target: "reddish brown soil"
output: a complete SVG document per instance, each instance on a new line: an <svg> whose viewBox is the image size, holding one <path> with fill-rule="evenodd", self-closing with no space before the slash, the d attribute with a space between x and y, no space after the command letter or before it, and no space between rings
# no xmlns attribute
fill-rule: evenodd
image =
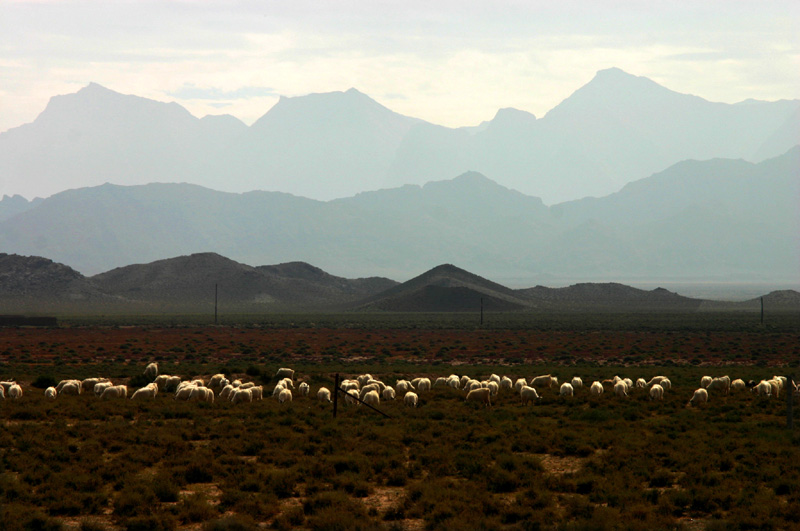
<svg viewBox="0 0 800 531"><path fill-rule="evenodd" d="M545 363L568 364L581 360L604 364L635 365L660 364L670 361L679 364L711 365L728 364L750 365L755 364L780 365L800 359L800 337L796 333L721 332L664 332L480 330L362 329L289 328L271 329L224 327L111 327L40 329L34 328L0 329L0 361L34 363L58 359L72 363L89 363L126 360L135 362L156 357L167 360L215 362L239 358L251 358L293 361L382 361L405 360L428 363L437 361L449 363L490 364Z"/></svg>

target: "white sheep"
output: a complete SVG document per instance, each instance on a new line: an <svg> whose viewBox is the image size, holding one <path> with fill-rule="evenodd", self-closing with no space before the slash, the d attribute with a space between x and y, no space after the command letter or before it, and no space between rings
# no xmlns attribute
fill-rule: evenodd
<svg viewBox="0 0 800 531"><path fill-rule="evenodd" d="M81 385L81 381L76 379L66 379L59 382L56 387L56 391L60 394L64 386L68 384L74 384L80 387ZM13 384L16 382L0 382L7 391L10 386L5 384Z"/></svg>
<svg viewBox="0 0 800 531"><path fill-rule="evenodd" d="M654 384L649 390L650 400L663 400L664 390L662 386L658 384Z"/></svg>
<svg viewBox="0 0 800 531"><path fill-rule="evenodd" d="M433 384L433 387L443 386L447 385L447 379L444 377L437 377Z"/></svg>
<svg viewBox="0 0 800 531"><path fill-rule="evenodd" d="M279 396L280 392L287 388L282 384L284 383L278 383L274 388L272 393L272 397L276 397Z"/></svg>
<svg viewBox="0 0 800 531"><path fill-rule="evenodd" d="M358 376L357 376L356 380L359 384L359 387L362 387L366 385L370 380L374 380L371 374L363 374Z"/></svg>
<svg viewBox="0 0 800 531"><path fill-rule="evenodd" d="M13 385L17 383L14 381L0 381L0 388L1 386L6 393L9 389ZM62 380L62 382L65 382L69 380L67 380Z"/></svg>
<svg viewBox="0 0 800 531"><path fill-rule="evenodd" d="M474 389L468 392L466 396L465 401L470 402L474 401L483 402L487 407L491 406L491 393L490 389L486 388L477 388L479 389Z"/></svg>
<svg viewBox="0 0 800 531"><path fill-rule="evenodd" d="M185 401L191 399L192 392L195 388L195 386L189 385L185 385L183 386L179 386L179 389L175 392L174 397L175 400L180 400Z"/></svg>
<svg viewBox="0 0 800 531"><path fill-rule="evenodd" d="M292 390L294 389L293 379L289 378L284 378L279 382L283 384L285 388Z"/></svg>
<svg viewBox="0 0 800 531"><path fill-rule="evenodd" d="M235 389L232 385L228 384L220 391L219 397L224 400L228 400L229 399L231 394Z"/></svg>
<svg viewBox="0 0 800 531"><path fill-rule="evenodd" d="M701 388L707 388L710 383L712 382L713 378L710 376L703 376L702 378L701 376L700 384Z"/></svg>
<svg viewBox="0 0 800 531"><path fill-rule="evenodd" d="M263 387L264 386L260 385L259 386L255 386L248 389L251 393L252 400L262 400L263 398Z"/></svg>
<svg viewBox="0 0 800 531"><path fill-rule="evenodd" d="M527 404L536 400L540 399L540 398L535 388L524 385L520 390L520 396L523 404Z"/></svg>
<svg viewBox="0 0 800 531"><path fill-rule="evenodd" d="M166 386L169 379L171 375L164 374L160 374L154 379L153 383L157 386L160 391L166 391Z"/></svg>
<svg viewBox="0 0 800 531"><path fill-rule="evenodd" d="M245 382L238 388L245 389L250 389L256 386L254 382Z"/></svg>
<svg viewBox="0 0 800 531"><path fill-rule="evenodd" d="M236 388L230 395L230 401L235 404L246 402L252 402L253 397L251 391L248 389L240 389ZM283 389L287 392L288 390Z"/></svg>
<svg viewBox="0 0 800 531"><path fill-rule="evenodd" d="M379 388L379 393L381 393L386 386L385 383L379 380L373 379L369 379L371 380L368 380L366 385L377 385Z"/></svg>
<svg viewBox="0 0 800 531"><path fill-rule="evenodd" d="M761 380L758 385L752 388L751 392L755 393L759 396L771 397L773 388L769 382L765 380Z"/></svg>
<svg viewBox="0 0 800 531"><path fill-rule="evenodd" d="M176 391L181 382L181 376L172 376L167 379L164 390L168 392Z"/></svg>
<svg viewBox="0 0 800 531"><path fill-rule="evenodd" d="M23 395L23 391L20 385L13 383L8 389L8 397L15 400L21 398Z"/></svg>
<svg viewBox="0 0 800 531"><path fill-rule="evenodd" d="M322 402L331 402L331 394L330 390L325 387L321 387L318 391L317 395L317 399Z"/></svg>
<svg viewBox="0 0 800 531"><path fill-rule="evenodd" d="M566 382L561 385L560 390L559 392L560 396L573 396L574 392L573 386L569 383Z"/></svg>
<svg viewBox="0 0 800 531"><path fill-rule="evenodd" d="M0 399L5 399L5 394L4 387L0 385Z"/></svg>
<svg viewBox="0 0 800 531"><path fill-rule="evenodd" d="M78 395L82 393L82 388L81 384L77 381L72 381L63 385L59 394L64 395Z"/></svg>
<svg viewBox="0 0 800 531"><path fill-rule="evenodd" d="M628 391L629 391L633 390L634 386L634 382L629 378L625 378L621 381L624 381L626 385Z"/></svg>
<svg viewBox="0 0 800 531"><path fill-rule="evenodd" d="M358 404L358 399L359 397L358 393L355 389L351 389L346 392L345 397L345 403L349 405Z"/></svg>
<svg viewBox="0 0 800 531"><path fill-rule="evenodd" d="M645 388L647 387L647 383L645 379L643 378L638 378L635 383L636 388Z"/></svg>
<svg viewBox="0 0 800 531"><path fill-rule="evenodd" d="M614 384L614 393L619 397L627 397L628 395L627 391L628 389L627 385L622 379Z"/></svg>
<svg viewBox="0 0 800 531"><path fill-rule="evenodd" d="M708 401L708 393L706 389L701 387L695 390L692 397L687 404L687 407L689 407L696 404L705 403Z"/></svg>
<svg viewBox="0 0 800 531"><path fill-rule="evenodd" d="M671 389L671 381L667 378L665 377L660 381L659 385L661 385L664 390L668 390Z"/></svg>
<svg viewBox="0 0 800 531"><path fill-rule="evenodd" d="M411 382L404 380L397 380L395 386L396 392L400 394L404 394L407 392L415 389Z"/></svg>
<svg viewBox="0 0 800 531"><path fill-rule="evenodd" d="M278 397L278 400L281 404L292 401L292 394L291 390L287 389L283 389L280 393Z"/></svg>
<svg viewBox="0 0 800 531"><path fill-rule="evenodd" d="M307 382L303 382L298 386L298 391L301 396L308 396L310 392L310 386Z"/></svg>
<svg viewBox="0 0 800 531"><path fill-rule="evenodd" d="M744 381L741 379L736 379L731 382L731 390L738 391L740 391L746 389L746 385Z"/></svg>
<svg viewBox="0 0 800 531"><path fill-rule="evenodd" d="M653 385L657 384L661 384L662 380L666 379L668 377L664 376L655 376L649 380L646 384L646 387L650 387Z"/></svg>
<svg viewBox="0 0 800 531"><path fill-rule="evenodd" d="M102 395L102 393L105 389L114 385L112 382L108 381L103 381L105 382L100 382L96 383L93 389L93 393L98 397Z"/></svg>
<svg viewBox="0 0 800 531"><path fill-rule="evenodd" d="M492 380L486 383L486 387L490 390L492 396L497 396L499 392L500 387L498 383L497 382Z"/></svg>
<svg viewBox="0 0 800 531"><path fill-rule="evenodd" d="M291 380L295 379L294 378L294 370L289 368L279 368L275 375L276 378L288 378Z"/></svg>
<svg viewBox="0 0 800 531"><path fill-rule="evenodd" d="M131 396L131 400L138 399L155 399L157 394L158 387L153 383L151 383L141 388L136 390Z"/></svg>
<svg viewBox="0 0 800 531"><path fill-rule="evenodd" d="M147 378L154 380L158 375L158 364L155 362L151 362L145 367L144 374Z"/></svg>
<svg viewBox="0 0 800 531"><path fill-rule="evenodd" d="M590 387L590 394L594 396L599 396L603 394L604 390L602 383L599 381L594 381Z"/></svg>
<svg viewBox="0 0 800 531"><path fill-rule="evenodd" d="M368 405L375 407L380 406L380 397L377 390L369 390L363 397L363 402Z"/></svg>
<svg viewBox="0 0 800 531"><path fill-rule="evenodd" d="M374 384L368 384L364 386L361 389L359 393L359 397L363 400L365 395L371 391L373 391L380 392L380 388L378 385Z"/></svg>
<svg viewBox="0 0 800 531"><path fill-rule="evenodd" d="M82 391L93 391L95 384L109 380L105 378L94 378L90 378L84 379L81 383L81 387Z"/></svg>
<svg viewBox="0 0 800 531"><path fill-rule="evenodd" d="M723 390L726 395L729 393L731 381L728 375L722 377L714 378L712 380L705 388L710 391L717 389Z"/></svg>
<svg viewBox="0 0 800 531"><path fill-rule="evenodd" d="M431 383L430 378L424 377L419 379L418 383L416 384L417 392L421 393L426 392L431 390Z"/></svg>
<svg viewBox="0 0 800 531"><path fill-rule="evenodd" d="M460 389L461 385L461 379L456 375L450 375L447 380L447 386L454 389Z"/></svg>
<svg viewBox="0 0 800 531"><path fill-rule="evenodd" d="M581 378L577 376L573 377L570 383L574 391L575 390L576 390L583 387L583 383Z"/></svg>
<svg viewBox="0 0 800 531"><path fill-rule="evenodd" d="M527 382L525 378L518 378L514 383L514 384L513 388L515 392L519 393L523 387L527 386Z"/></svg>
<svg viewBox="0 0 800 531"><path fill-rule="evenodd" d="M396 396L395 390L390 386L386 386L382 393L382 398L385 400L395 400Z"/></svg>
<svg viewBox="0 0 800 531"><path fill-rule="evenodd" d="M404 397L404 404L407 406L416 408L418 404L418 395L412 391L406 393Z"/></svg>
<svg viewBox="0 0 800 531"><path fill-rule="evenodd" d="M459 381L460 382L459 389L463 389L467 383L468 382L472 380L472 378L471 377L466 375L462 375Z"/></svg>
<svg viewBox="0 0 800 531"><path fill-rule="evenodd" d="M493 381L497 383L498 385L499 386L501 382L501 377L498 375L493 373L493 374L490 375L489 380L489 381Z"/></svg>
<svg viewBox="0 0 800 531"><path fill-rule="evenodd" d="M127 386L123 385L113 385L105 388L100 396L101 399L127 398Z"/></svg>
<svg viewBox="0 0 800 531"><path fill-rule="evenodd" d="M545 375L541 375L536 377L531 380L530 385L532 387L546 387L550 388L554 386L558 385L558 381L557 377L552 376L549 374Z"/></svg>
<svg viewBox="0 0 800 531"><path fill-rule="evenodd" d="M506 389L510 390L513 389L513 382L510 377L504 376L501 379L500 384L500 388L502 389Z"/></svg>
<svg viewBox="0 0 800 531"><path fill-rule="evenodd" d="M44 394L45 397L51 399L55 399L57 395L57 391L56 391L55 387L51 386L45 389Z"/></svg>

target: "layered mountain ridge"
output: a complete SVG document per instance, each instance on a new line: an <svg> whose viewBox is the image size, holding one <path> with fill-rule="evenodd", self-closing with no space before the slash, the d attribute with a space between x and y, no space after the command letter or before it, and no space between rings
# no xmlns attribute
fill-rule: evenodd
<svg viewBox="0 0 800 531"><path fill-rule="evenodd" d="M602 71L540 119L519 109L502 109L489 121L475 127L447 128L396 113L357 90L283 98L250 127L231 116L196 118L181 106L118 93L93 83L74 94L55 96L34 122L0 133L0 194L44 197L69 189L109 183L131 185L159 182L184 182L236 193L257 190L277 191L323 200L350 196L364 191L437 181L470 171L478 171L506 187L543 199L547 204L613 193L629 182L649 176L685 159L740 158L755 163L781 154L800 142L800 131L795 127L800 101L716 103L671 91L648 79L612 69Z"/></svg>

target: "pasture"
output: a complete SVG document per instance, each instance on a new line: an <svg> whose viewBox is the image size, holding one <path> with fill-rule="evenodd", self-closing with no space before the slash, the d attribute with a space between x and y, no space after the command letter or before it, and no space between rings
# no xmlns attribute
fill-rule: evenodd
<svg viewBox="0 0 800 531"><path fill-rule="evenodd" d="M800 448L797 435L786 430L786 401L757 397L749 392L711 393L707 405L685 407L703 375L759 380L796 371L800 345L796 330L591 330L250 327L89 327L54 329L7 329L0 331L0 380L15 379L25 389L22 399L0 401L0 528L8 529L530 529L791 529L800 514ZM502 389L491 408L464 402L464 392L440 386L420 395L419 408L404 407L401 398L379 406L391 419L363 407L341 405L335 420L330 405L314 399L320 386L332 387L336 372L344 378L368 372L391 386L400 378L467 375L483 380L493 373L516 378L552 373L563 382L580 375L585 385L571 397L558 397L558 389L539 388L540 401L526 407L514 392ZM135 389L148 382L141 375L148 361L158 361L161 373L206 379L217 372L265 386L265 400L239 404L176 401L166 392L149 401L100 400L92 393L46 400L43 388L62 379L104 376ZM608 386L600 397L589 397L588 384L615 376L647 379L663 373L673 382L662 401L651 401L644 389L634 389L628 397L615 397ZM297 380L311 384L311 394L283 405L271 397L277 367L294 367Z"/></svg>

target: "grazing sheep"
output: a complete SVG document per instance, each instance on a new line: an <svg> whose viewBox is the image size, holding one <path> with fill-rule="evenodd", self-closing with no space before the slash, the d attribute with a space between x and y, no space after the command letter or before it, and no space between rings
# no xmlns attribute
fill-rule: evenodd
<svg viewBox="0 0 800 531"><path fill-rule="evenodd" d="M569 383L564 382L561 386L559 392L560 396L573 396L574 392L573 386Z"/></svg>
<svg viewBox="0 0 800 531"><path fill-rule="evenodd" d="M318 391L317 395L317 399L322 402L331 402L331 394L330 390L325 387L321 387Z"/></svg>
<svg viewBox="0 0 800 531"><path fill-rule="evenodd" d="M281 378L279 379L288 378L291 380L295 379L294 378L294 370L289 368L279 368L275 375L276 378Z"/></svg>
<svg viewBox="0 0 800 531"><path fill-rule="evenodd" d="M709 391L717 389L723 390L726 395L729 393L731 380L728 375L722 377L714 378L712 380L705 388Z"/></svg>
<svg viewBox="0 0 800 531"><path fill-rule="evenodd" d="M22 387L15 383L8 388L8 397L15 400L20 398L23 396L23 392Z"/></svg>
<svg viewBox="0 0 800 531"><path fill-rule="evenodd" d="M0 388L1 386L6 393L9 389L13 385L17 383L14 381L0 381ZM71 380L62 380L62 382L66 382Z"/></svg>
<svg viewBox="0 0 800 531"><path fill-rule="evenodd" d="M82 392L82 387L78 381L73 381L67 383L63 385L59 394L64 395L80 395Z"/></svg>
<svg viewBox="0 0 800 531"><path fill-rule="evenodd" d="M647 386L647 382L642 378L638 378L635 383L636 388L646 388Z"/></svg>
<svg viewBox="0 0 800 531"><path fill-rule="evenodd" d="M558 385L558 381L557 377L552 376L549 374L545 375L541 375L536 377L531 380L530 385L532 387L546 387L550 388L554 386Z"/></svg>
<svg viewBox="0 0 800 531"><path fill-rule="evenodd" d="M671 381L667 378L663 378L660 383L660 384L664 390L668 390L671 389Z"/></svg>
<svg viewBox="0 0 800 531"><path fill-rule="evenodd" d="M498 385L499 386L501 382L501 377L498 375L493 373L493 374L490 375L489 380L489 381L493 381L497 383Z"/></svg>
<svg viewBox="0 0 800 531"><path fill-rule="evenodd" d="M4 387L2 386L0 386L0 399L5 399L5 394Z"/></svg>
<svg viewBox="0 0 800 531"><path fill-rule="evenodd" d="M540 399L540 398L535 388L524 385L520 390L520 397L523 403L523 404L527 404L533 401Z"/></svg>
<svg viewBox="0 0 800 531"><path fill-rule="evenodd" d="M123 385L113 385L115 386L110 386L104 389L102 394L100 396L101 399L127 398L127 386Z"/></svg>
<svg viewBox="0 0 800 531"><path fill-rule="evenodd" d="M166 386L169 379L171 375L163 374L159 374L155 379L153 383L157 386L160 391L166 391Z"/></svg>
<svg viewBox="0 0 800 531"><path fill-rule="evenodd" d="M154 380L158 375L158 364L155 362L150 362L146 367L144 371L144 375L148 378Z"/></svg>
<svg viewBox="0 0 800 531"><path fill-rule="evenodd" d="M490 391L492 396L497 396L499 392L500 387L498 383L494 381L491 381L487 382L486 386Z"/></svg>
<svg viewBox="0 0 800 531"><path fill-rule="evenodd" d="M81 387L82 391L93 391L95 384L109 380L105 378L86 378L81 383Z"/></svg>
<svg viewBox="0 0 800 531"><path fill-rule="evenodd" d="M701 387L695 390L692 397L687 404L687 407L689 407L696 404L705 403L708 401L708 393L706 389Z"/></svg>
<svg viewBox="0 0 800 531"><path fill-rule="evenodd" d="M288 389L293 390L294 388L293 380L290 378L283 378L283 379L279 381L284 385L284 387Z"/></svg>
<svg viewBox="0 0 800 531"><path fill-rule="evenodd" d="M634 387L634 382L629 378L624 378L623 380L625 383L628 391L631 391Z"/></svg>
<svg viewBox="0 0 800 531"><path fill-rule="evenodd" d="M80 387L82 382L76 379L65 379L67 380L62 380L58 383L56 387L56 391L60 394L64 386L68 384L74 384ZM6 388L6 391L8 391L8 388L16 382L0 382L1 385Z"/></svg>
<svg viewBox="0 0 800 531"><path fill-rule="evenodd" d="M418 404L418 396L416 393L412 392L408 392L404 397L404 404L407 406L416 408Z"/></svg>
<svg viewBox="0 0 800 531"><path fill-rule="evenodd" d="M192 392L195 387L190 385L180 387L175 393L174 398L176 400L181 400L185 401L190 399Z"/></svg>
<svg viewBox="0 0 800 531"><path fill-rule="evenodd" d="M576 390L583 387L583 383L581 378L577 376L576 376L574 377L573 377L570 383L574 389L572 390Z"/></svg>
<svg viewBox="0 0 800 531"><path fill-rule="evenodd" d="M233 387L238 389L242 384L242 381L239 379L237 379L230 383L234 386ZM283 381L281 380L279 383L280 383Z"/></svg>
<svg viewBox="0 0 800 531"><path fill-rule="evenodd" d="M465 401L469 402L476 401L483 402L487 407L491 406L491 393L490 389L486 388L477 388L479 389L474 389L468 392L466 396Z"/></svg>
<svg viewBox="0 0 800 531"><path fill-rule="evenodd" d="M469 380L465 386L464 389L468 392L474 389L478 389L483 388L482 383L476 380Z"/></svg>
<svg viewBox="0 0 800 531"><path fill-rule="evenodd" d="M345 397L345 403L349 405L358 404L358 400L359 396L357 391L355 389L351 389L346 392Z"/></svg>
<svg viewBox="0 0 800 531"><path fill-rule="evenodd" d="M614 392L616 396L621 397L628 397L627 390L627 384L622 380L621 380L614 384Z"/></svg>
<svg viewBox="0 0 800 531"><path fill-rule="evenodd" d="M501 379L500 384L500 388L503 389L509 389L509 390L513 389L513 382L509 377L505 376L504 375Z"/></svg>
<svg viewBox="0 0 800 531"><path fill-rule="evenodd" d="M433 387L436 387L440 385L447 385L447 379L443 377L437 377L433 384Z"/></svg>
<svg viewBox="0 0 800 531"><path fill-rule="evenodd" d="M514 384L513 388L515 392L519 393L523 387L527 386L527 382L525 378L518 378L514 383Z"/></svg>
<svg viewBox="0 0 800 531"><path fill-rule="evenodd" d="M590 394L594 396L599 396L603 394L604 390L602 383L598 381L594 381L590 387Z"/></svg>
<svg viewBox="0 0 800 531"><path fill-rule="evenodd" d="M359 384L359 387L362 387L368 384L370 380L374 380L371 374L362 374L357 377L356 380Z"/></svg>
<svg viewBox="0 0 800 531"><path fill-rule="evenodd" d="M243 389L250 389L256 386L254 382L245 382L238 388Z"/></svg>
<svg viewBox="0 0 800 531"><path fill-rule="evenodd" d="M761 380L756 386L751 389L751 391L759 396L764 396L771 397L773 388L769 382L765 380Z"/></svg>
<svg viewBox="0 0 800 531"><path fill-rule="evenodd" d="M386 386L382 393L382 398L385 400L395 400L396 396L395 390L390 386Z"/></svg>
<svg viewBox="0 0 800 531"><path fill-rule="evenodd" d="M99 397L106 388L113 386L113 383L109 381L105 381L107 382L100 382L96 383L93 389L94 394Z"/></svg>
<svg viewBox="0 0 800 531"><path fill-rule="evenodd" d="M379 380L372 379L367 382L367 385L371 385L373 384L378 386L379 388L379 393L381 393L386 386L385 383Z"/></svg>
<svg viewBox="0 0 800 531"><path fill-rule="evenodd" d="M263 386L259 385L260 386L256 386L249 388L253 400L262 400L263 398Z"/></svg>
<svg viewBox="0 0 800 531"><path fill-rule="evenodd" d="M252 402L253 397L250 389L235 389L230 395L230 401L235 404L246 402ZM283 390L289 392L291 397L291 392L285 389Z"/></svg>
<svg viewBox="0 0 800 531"><path fill-rule="evenodd" d="M419 380L416 386L419 393L430 391L432 386L431 387L431 382L429 378L424 377Z"/></svg>
<svg viewBox="0 0 800 531"><path fill-rule="evenodd" d="M298 391L301 396L308 396L310 392L310 386L307 382L303 382L298 386Z"/></svg>
<svg viewBox="0 0 800 531"><path fill-rule="evenodd" d="M168 378L168 379L165 385L165 391L170 392L176 391L181 382L181 376L172 376Z"/></svg>
<svg viewBox="0 0 800 531"><path fill-rule="evenodd" d="M781 385L779 380L771 379L766 381L772 388L772 393L776 398L780 398Z"/></svg>
<svg viewBox="0 0 800 531"><path fill-rule="evenodd" d="M414 386L409 381L405 380L397 380L395 386L396 392L400 394L404 394L409 391L415 390Z"/></svg>
<svg viewBox="0 0 800 531"><path fill-rule="evenodd" d="M292 401L292 394L291 390L287 389L283 389L285 390L282 390L278 397L278 400L281 404Z"/></svg>
<svg viewBox="0 0 800 531"><path fill-rule="evenodd" d="M228 384L221 390L219 395L221 399L225 400L229 399L231 394L235 389L232 385Z"/></svg>
<svg viewBox="0 0 800 531"><path fill-rule="evenodd" d="M131 396L131 400L138 399L155 399L156 397L158 387L153 383L143 387L135 391Z"/></svg>
<svg viewBox="0 0 800 531"><path fill-rule="evenodd" d="M380 391L380 387L374 384L368 384L361 388L361 389L359 393L359 397L363 400L365 395L371 391L381 392Z"/></svg>
<svg viewBox="0 0 800 531"><path fill-rule="evenodd" d="M287 388L282 383L278 383L274 388L272 393L272 397L276 397L279 396L280 392Z"/></svg>
<svg viewBox="0 0 800 531"><path fill-rule="evenodd" d="M375 407L380 406L380 397L377 390L369 390L363 397L363 402L368 405Z"/></svg>
<svg viewBox="0 0 800 531"><path fill-rule="evenodd" d="M658 384L654 384L650 389L649 394L651 400L663 400L663 396L664 390L662 386Z"/></svg>
<svg viewBox="0 0 800 531"><path fill-rule="evenodd" d="M744 381L741 379L736 379L731 382L731 387L730 385L731 390L738 391L746 389L746 385Z"/></svg>
<svg viewBox="0 0 800 531"><path fill-rule="evenodd" d="M653 385L657 384L661 384L662 380L667 379L667 377L663 376L656 376L652 378L646 383L646 387L650 387Z"/></svg>
<svg viewBox="0 0 800 531"><path fill-rule="evenodd" d="M56 388L51 386L46 389L45 388L44 394L46 398L55 399L57 395Z"/></svg>
<svg viewBox="0 0 800 531"><path fill-rule="evenodd" d="M710 376L703 376L700 381L700 386L705 389L712 382L713 378Z"/></svg>
<svg viewBox="0 0 800 531"><path fill-rule="evenodd" d="M462 375L460 379L460 383L459 388L463 389L467 383L468 382L472 380L472 378L466 375Z"/></svg>

